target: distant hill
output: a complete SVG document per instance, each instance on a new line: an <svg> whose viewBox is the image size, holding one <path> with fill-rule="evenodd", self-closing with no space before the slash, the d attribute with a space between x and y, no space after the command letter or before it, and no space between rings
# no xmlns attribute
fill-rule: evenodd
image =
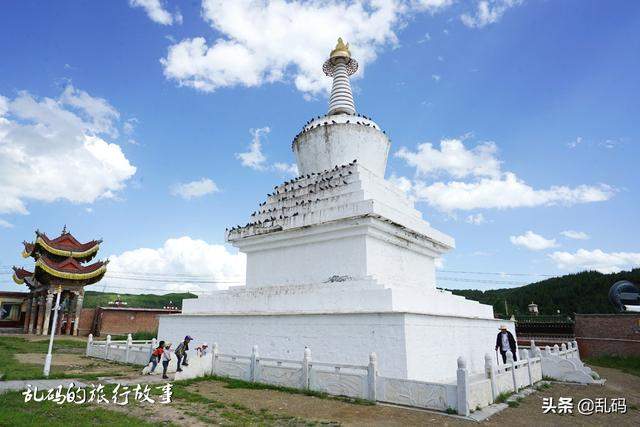
<svg viewBox="0 0 640 427"><path fill-rule="evenodd" d="M640 285L640 268L629 271L610 274L604 274L594 271L588 271L548 279L521 287L483 291L475 290L450 290L455 294L493 306L495 315L505 315L505 301L506 299L509 311L508 315L528 312L527 306L532 302L537 303L540 314L556 314L558 309L563 314L573 315L574 313L589 314L615 313L614 308L608 300L608 292L612 284L620 280L628 280Z"/></svg>
<svg viewBox="0 0 640 427"><path fill-rule="evenodd" d="M94 308L100 306L107 306L109 302L116 300L118 294L122 300L127 303L127 307L146 308L162 308L172 303L175 307L182 308L182 299L197 298L197 295L190 293L170 293L162 295L150 294L126 294L106 293L94 291L85 291L84 304L82 305L86 308Z"/></svg>

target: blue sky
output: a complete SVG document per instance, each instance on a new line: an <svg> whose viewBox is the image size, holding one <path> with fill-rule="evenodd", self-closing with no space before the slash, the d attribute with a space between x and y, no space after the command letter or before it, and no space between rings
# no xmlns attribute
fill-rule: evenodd
<svg viewBox="0 0 640 427"><path fill-rule="evenodd" d="M79 239L104 238L100 256L112 258L112 267L128 277L109 282L117 290L213 289L214 284L168 283L162 278L188 274L205 281L240 282L244 260L224 244L224 227L243 223L273 186L291 177L291 140L307 120L326 111L328 79L321 77L321 64L339 36L345 36L362 67L353 83L357 110L373 118L393 139L386 176L403 186L431 225L456 238L457 248L444 258L439 286L484 289L531 281L541 277L470 274L460 272L558 274L590 268L611 272L640 265L638 176L640 97L640 3L625 1L472 0L263 2L187 2L122 0L105 2L5 2L0 8L0 187L0 263L0 289L17 289L7 273L9 265L29 265L20 258L20 241L32 239L35 228L55 237L65 223ZM252 161L243 163L237 154L248 152Z"/></svg>

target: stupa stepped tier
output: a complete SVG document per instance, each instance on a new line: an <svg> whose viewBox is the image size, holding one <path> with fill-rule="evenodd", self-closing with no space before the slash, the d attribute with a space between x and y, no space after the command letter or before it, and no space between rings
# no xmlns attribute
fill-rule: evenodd
<svg viewBox="0 0 640 427"><path fill-rule="evenodd" d="M308 121L291 142L300 176L276 186L245 221L226 230L225 239L247 255L246 286L232 287L209 296L183 301L182 315L161 317L159 335L175 339L187 333L218 344L228 352L244 355L256 344L265 357L300 358L305 346L309 346L317 360L345 363L365 362L370 352L378 353L380 375L427 380L443 380L455 372L457 356L465 356L472 371L483 371L485 353L492 352L499 321L493 319L493 308L436 288L434 260L455 247L453 238L431 227L402 191L384 178L390 145L389 138L377 123L356 111L349 80L358 67L346 44L341 39L322 68L333 80L328 113Z"/></svg>

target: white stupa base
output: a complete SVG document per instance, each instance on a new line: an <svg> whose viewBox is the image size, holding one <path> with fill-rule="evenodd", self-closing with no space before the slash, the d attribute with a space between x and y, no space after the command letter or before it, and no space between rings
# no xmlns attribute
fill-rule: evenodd
<svg viewBox="0 0 640 427"><path fill-rule="evenodd" d="M196 337L196 343L218 343L221 352L226 354L249 355L254 344L258 345L261 356L289 359L301 359L306 345L312 350L314 361L356 364L366 364L370 353L378 354L380 375L391 377L431 381L451 380L455 375L457 357L464 356L472 372L482 372L484 365L484 354L492 353L500 323L507 323L511 332L516 333L511 323L493 319L492 307L441 290L412 288L402 289L386 287L372 279L328 283L247 288L243 287L217 292L213 296L183 300L183 314L160 316L159 339L177 342L187 334Z"/></svg>
<svg viewBox="0 0 640 427"><path fill-rule="evenodd" d="M483 371L485 353L493 354L495 339L500 323L507 323L510 330L515 333L513 324L495 319L487 319L445 316L403 312L288 314L217 314L165 315L160 317L159 338L178 343L186 334L196 337L196 342L218 343L220 353L248 356L254 345L258 345L260 356L267 357L302 360L305 345L311 349L313 361L366 365L370 353L375 352L378 356L380 376L428 381L454 381L457 357L462 356L467 360L469 371L476 373Z"/></svg>

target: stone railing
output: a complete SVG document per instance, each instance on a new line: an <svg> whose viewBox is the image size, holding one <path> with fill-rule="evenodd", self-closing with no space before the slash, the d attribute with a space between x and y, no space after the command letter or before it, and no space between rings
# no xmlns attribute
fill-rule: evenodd
<svg viewBox="0 0 640 427"><path fill-rule="evenodd" d="M562 343L560 347L557 344L552 347L546 346L542 349L536 346L534 340L528 348L521 348L521 351L527 351L541 358L543 376L551 378L561 381L574 382L586 384L599 383L603 383L598 374L592 370L581 361L577 342L573 341Z"/></svg>
<svg viewBox="0 0 640 427"><path fill-rule="evenodd" d="M117 341L111 340L111 336L107 335L106 340L102 341L94 340L92 334L90 334L87 341L86 356L104 359L122 363L128 363L140 365L146 365L149 361L152 350L156 345L156 339L148 341L144 340L132 340L131 334L128 334L127 340L121 340Z"/></svg>
<svg viewBox="0 0 640 427"><path fill-rule="evenodd" d="M201 356L190 350L188 357L189 365L175 375L175 380L180 380L213 375L273 385L382 402L442 411L455 411L462 416L493 403L500 393L513 392L542 380L541 357L526 357L514 363L512 354L507 353L507 364L497 365L488 353L485 357L485 373L471 374L467 369L465 361L461 356L458 360L458 369L451 381L431 382L385 377L378 374L376 353L370 354L368 364L358 365L320 362L312 360L310 349L305 347L302 360L279 359L260 356L257 345L253 347L251 354L247 356L221 353L216 343L212 350ZM90 336L87 346L87 356L145 366L157 341L134 341L129 338L125 341L111 341L109 335L106 341L95 341ZM169 366L169 372L175 372L175 356Z"/></svg>

